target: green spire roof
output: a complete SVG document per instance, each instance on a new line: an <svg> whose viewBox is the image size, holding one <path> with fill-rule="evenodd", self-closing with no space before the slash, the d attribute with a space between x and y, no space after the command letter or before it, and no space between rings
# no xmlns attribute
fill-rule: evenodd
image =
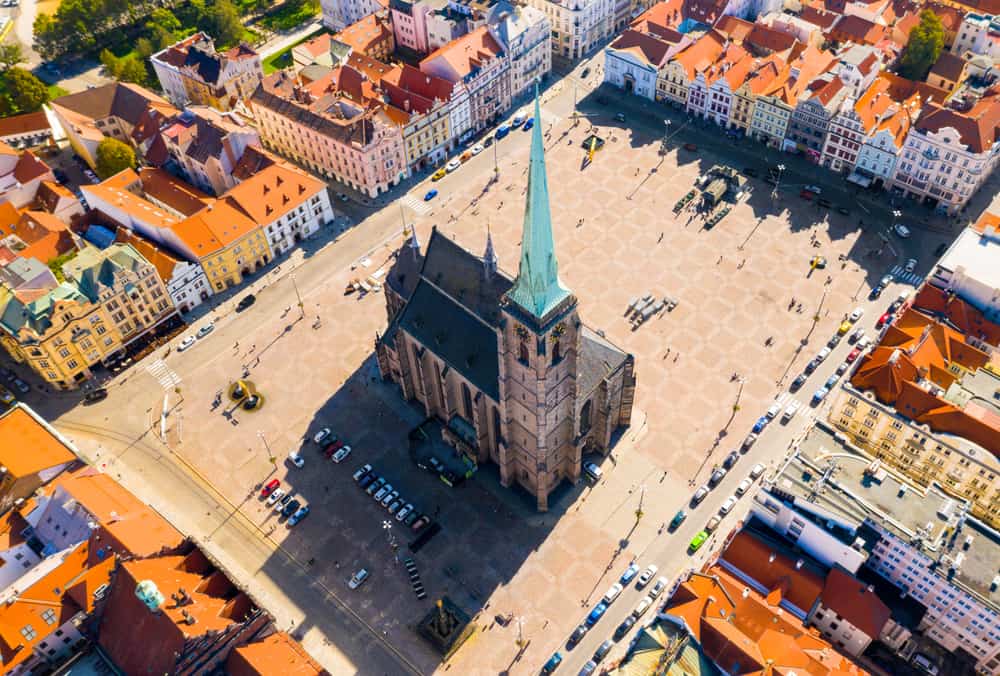
<svg viewBox="0 0 1000 676"><path fill-rule="evenodd" d="M557 259L555 253L550 214L538 89L536 82L534 120L529 165L527 200L523 226L520 263L518 273L512 288L507 294L510 299L539 319L543 318L560 303L572 294L559 280Z"/></svg>

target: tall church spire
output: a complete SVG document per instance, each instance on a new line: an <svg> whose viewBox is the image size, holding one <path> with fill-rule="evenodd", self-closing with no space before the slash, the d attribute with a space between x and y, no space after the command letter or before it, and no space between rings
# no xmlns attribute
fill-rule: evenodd
<svg viewBox="0 0 1000 676"><path fill-rule="evenodd" d="M508 293L508 298L540 320L571 294L559 279L551 223L540 110L537 82L535 88L535 109L529 165L527 200L522 233L521 256L518 273L512 288Z"/></svg>
<svg viewBox="0 0 1000 676"><path fill-rule="evenodd" d="M496 273L498 262L498 258L495 252L491 236L489 225L485 251L484 253L483 260L484 272L487 278L492 278Z"/></svg>

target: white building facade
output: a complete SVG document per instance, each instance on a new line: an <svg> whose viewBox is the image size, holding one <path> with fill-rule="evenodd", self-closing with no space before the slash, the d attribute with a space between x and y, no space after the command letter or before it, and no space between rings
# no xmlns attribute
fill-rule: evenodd
<svg viewBox="0 0 1000 676"><path fill-rule="evenodd" d="M334 31L340 31L350 25L379 10L382 6L375 0L320 0L323 26Z"/></svg>
<svg viewBox="0 0 1000 676"><path fill-rule="evenodd" d="M551 70L552 56L550 45L551 24L548 17L539 9L526 5L513 8L512 12L504 13L493 27L495 33L506 49L508 54L511 85L511 97L515 99L531 92L533 83L547 77Z"/></svg>
<svg viewBox="0 0 1000 676"><path fill-rule="evenodd" d="M615 0L528 0L529 5L542 11L549 19L551 26L551 45L553 54L569 60L576 60L586 55L596 48L600 42L613 34L615 25L616 4Z"/></svg>

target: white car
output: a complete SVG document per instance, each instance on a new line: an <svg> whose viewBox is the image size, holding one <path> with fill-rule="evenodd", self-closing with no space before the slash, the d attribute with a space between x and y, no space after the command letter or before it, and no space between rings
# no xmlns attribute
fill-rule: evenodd
<svg viewBox="0 0 1000 676"><path fill-rule="evenodd" d="M595 463L591 462L586 462L583 467L584 471L595 481L599 481L602 477L602 470Z"/></svg>
<svg viewBox="0 0 1000 676"><path fill-rule="evenodd" d="M639 577L637 581L637 587L640 588L644 587L656 574L658 570L657 566L654 564L650 564L647 568Z"/></svg>
<svg viewBox="0 0 1000 676"><path fill-rule="evenodd" d="M899 224L895 224L893 227L894 232L901 238L905 239L911 237L911 232L905 225Z"/></svg>
<svg viewBox="0 0 1000 676"><path fill-rule="evenodd" d="M822 189L818 186L814 185L806 185L804 189L817 195L819 195L822 193Z"/></svg>
<svg viewBox="0 0 1000 676"><path fill-rule="evenodd" d="M852 312L849 317L851 323L856 322L862 317L864 313L864 309L861 307L856 307Z"/></svg>
<svg viewBox="0 0 1000 676"><path fill-rule="evenodd" d="M796 414L799 409L801 404L798 400L793 399L788 405L785 409L782 416L782 420L786 422L790 421Z"/></svg>
<svg viewBox="0 0 1000 676"><path fill-rule="evenodd" d="M775 418L781 410L781 406L775 401L768 409L766 413L766 417L770 420Z"/></svg>
<svg viewBox="0 0 1000 676"><path fill-rule="evenodd" d="M196 336L200 339L206 336L214 330L214 323L208 323L200 328L197 332Z"/></svg>
<svg viewBox="0 0 1000 676"><path fill-rule="evenodd" d="M381 502L386 495L390 494L393 490L392 484L386 484L375 493L373 497L376 502Z"/></svg>
<svg viewBox="0 0 1000 676"><path fill-rule="evenodd" d="M365 569L360 569L351 578L348 583L350 589L354 590L361 586L368 578L370 573Z"/></svg>
<svg viewBox="0 0 1000 676"><path fill-rule="evenodd" d="M471 152L473 155L477 155L484 151L484 146L480 144L476 144L471 148Z"/></svg>
<svg viewBox="0 0 1000 676"><path fill-rule="evenodd" d="M323 428L314 435L313 440L315 444L320 445L330 436L331 432L330 428Z"/></svg>
<svg viewBox="0 0 1000 676"><path fill-rule="evenodd" d="M279 501L282 497L286 495L286 491L280 487L275 489L267 499L266 504L272 506Z"/></svg>
<svg viewBox="0 0 1000 676"><path fill-rule="evenodd" d="M461 166L461 162L458 158L454 158L447 163L446 168L446 172L450 173L456 170Z"/></svg>
<svg viewBox="0 0 1000 676"><path fill-rule="evenodd" d="M751 488L753 481L749 478L744 478L736 488L736 495L741 496L747 492Z"/></svg>
<svg viewBox="0 0 1000 676"><path fill-rule="evenodd" d="M708 494L710 489L707 486L701 485L695 492L692 498L692 502L696 504L700 503Z"/></svg>
<svg viewBox="0 0 1000 676"><path fill-rule="evenodd" d="M195 336L188 336L179 343L177 349L179 352L183 352L195 344L196 340Z"/></svg>
<svg viewBox="0 0 1000 676"><path fill-rule="evenodd" d="M648 597L652 599L656 599L663 591L669 583L668 578L661 576L657 580L653 587L649 590Z"/></svg>
<svg viewBox="0 0 1000 676"><path fill-rule="evenodd" d="M765 470L765 465L761 463L756 463L752 468L750 472L750 478L755 480L763 474Z"/></svg>
<svg viewBox="0 0 1000 676"><path fill-rule="evenodd" d="M622 585L619 583L614 583L608 590L604 596L603 599L604 602L609 605L620 595L623 589Z"/></svg>
<svg viewBox="0 0 1000 676"><path fill-rule="evenodd" d="M637 619L652 605L653 599L646 596L639 602L631 614Z"/></svg>
<svg viewBox="0 0 1000 676"><path fill-rule="evenodd" d="M346 459L350 455L351 451L351 447L346 445L339 449L333 454L332 459L334 463L339 463Z"/></svg>
<svg viewBox="0 0 1000 676"><path fill-rule="evenodd" d="M913 272L918 265L918 261L914 257L907 260L904 268L906 272Z"/></svg>
<svg viewBox="0 0 1000 676"><path fill-rule="evenodd" d="M737 499L735 496L731 496L726 499L720 508L719 513L723 515L727 515L734 508L737 503Z"/></svg>
<svg viewBox="0 0 1000 676"><path fill-rule="evenodd" d="M397 521L402 522L414 509L414 505L408 503L398 511L395 516Z"/></svg>
<svg viewBox="0 0 1000 676"><path fill-rule="evenodd" d="M298 451L294 451L289 452L288 458L291 463L297 468L302 468L304 465L304 460Z"/></svg>

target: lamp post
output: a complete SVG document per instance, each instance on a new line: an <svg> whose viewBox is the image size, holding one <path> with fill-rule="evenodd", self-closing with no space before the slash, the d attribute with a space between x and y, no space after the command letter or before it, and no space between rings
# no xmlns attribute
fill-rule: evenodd
<svg viewBox="0 0 1000 676"><path fill-rule="evenodd" d="M272 465L276 465L276 459L273 455L270 448L268 443L264 435L263 431L258 431L257 434L258 437L262 442L265 448L269 461Z"/></svg>
<svg viewBox="0 0 1000 676"><path fill-rule="evenodd" d="M300 319L304 317L304 305L299 291L294 273L292 273L288 276L290 276L297 299L297 303L300 310Z"/></svg>
<svg viewBox="0 0 1000 676"><path fill-rule="evenodd" d="M660 154L665 155L667 151L667 147L670 127L672 121L668 119L664 120L665 130L663 139L661 145Z"/></svg>
<svg viewBox="0 0 1000 676"><path fill-rule="evenodd" d="M523 648L525 644L523 636L523 617L519 616L516 621L517 621L518 634L517 636L516 643L518 646Z"/></svg>
<svg viewBox="0 0 1000 676"><path fill-rule="evenodd" d="M640 486L640 494L638 507L635 511L636 519L637 521L641 519L644 513L642 508L643 506L644 496L646 488L645 483Z"/></svg>
<svg viewBox="0 0 1000 676"><path fill-rule="evenodd" d="M774 190L772 192L772 199L775 200L778 198L778 193L780 186L780 182L782 174L785 169L785 165L780 164L776 167L778 170L778 175Z"/></svg>

